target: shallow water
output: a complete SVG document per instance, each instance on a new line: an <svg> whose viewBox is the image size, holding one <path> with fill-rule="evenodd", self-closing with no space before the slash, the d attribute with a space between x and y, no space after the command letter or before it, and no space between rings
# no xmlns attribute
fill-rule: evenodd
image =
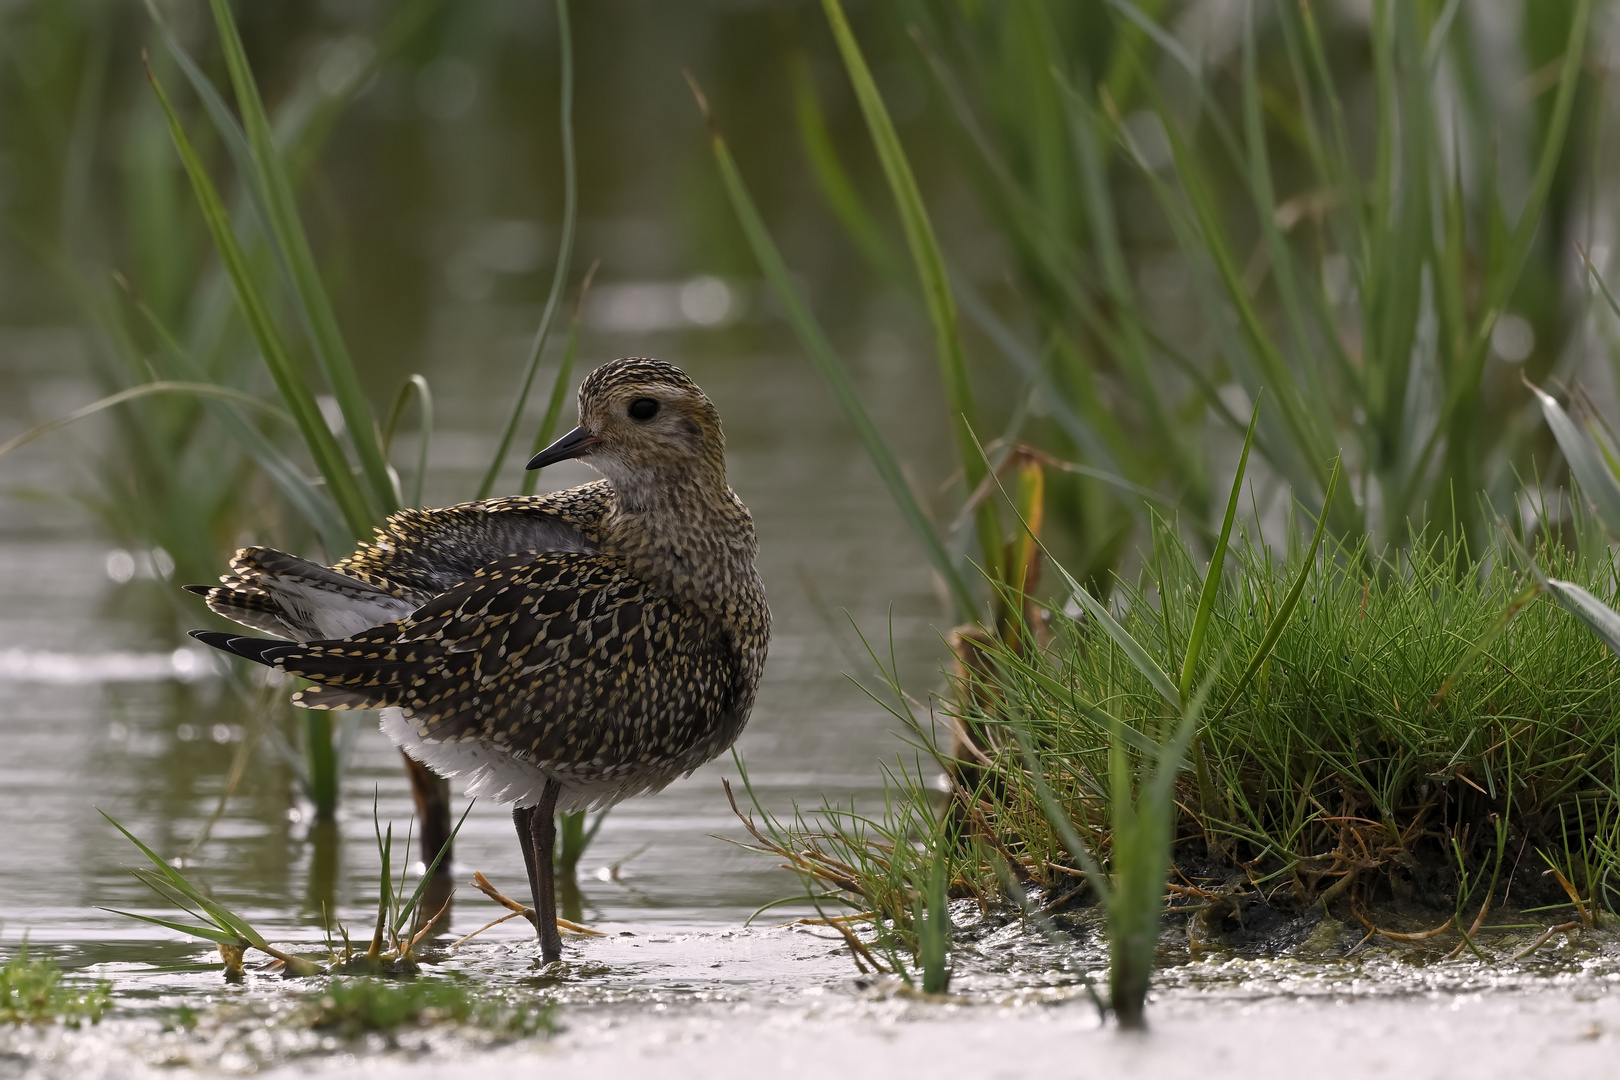
<svg viewBox="0 0 1620 1080"><path fill-rule="evenodd" d="M8 863L29 871L0 878L4 938L60 946L74 962L99 960L98 943L152 939L138 924L95 910L98 905L144 910L143 889L120 869L136 853L95 814L99 806L170 857L184 851L215 811L241 744L261 726L213 673L215 660L154 632L170 601L201 608L167 581L111 581L108 545L92 537L78 516L12 501L0 519L0 725L8 748L0 768L0 818L7 826ZM773 807L872 792L881 779L876 760L901 750L882 711L843 675L873 671L843 612L886 650L890 631L907 676L926 689L940 646L929 624L938 609L931 580L857 447L851 445L825 396L796 357L690 361L679 341L665 343L661 354L683 361L712 393L727 424L734 483L760 523L763 572L775 616L770 661L752 721L737 749ZM792 878L709 834L740 835L721 791L720 777L738 772L725 758L660 794L614 810L587 856L580 885L587 919L614 922L652 917L675 926L735 926L758 906L791 891ZM260 736L244 776L203 845L184 855L218 896L272 933L307 925L306 887L316 846L270 740ZM374 890L373 793L381 820L404 831L411 803L397 756L368 718L356 735L345 780L336 902L346 914ZM477 868L510 885L522 875L508 815L490 805L474 810L456 848L458 878ZM477 442L475 407L451 391L439 405L446 418L430 501L447 501L472 485L452 457L460 443ZM36 484L71 482L43 452L25 460ZM455 928L471 930L486 913L483 899L459 905ZM546 477L558 487L587 478L583 466ZM37 352L16 350L10 361L47 363Z"/></svg>

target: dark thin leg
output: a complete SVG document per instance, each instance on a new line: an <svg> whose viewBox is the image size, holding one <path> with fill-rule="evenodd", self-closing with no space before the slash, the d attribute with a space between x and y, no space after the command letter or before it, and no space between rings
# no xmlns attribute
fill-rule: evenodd
<svg viewBox="0 0 1620 1080"><path fill-rule="evenodd" d="M534 908L537 913L539 909L539 882L537 876L531 822L534 808L526 807L514 807L512 812L514 825L518 835L523 853ZM535 923L538 929L538 917Z"/></svg>
<svg viewBox="0 0 1620 1080"><path fill-rule="evenodd" d="M533 810L531 819L533 864L537 879L536 900L537 926L544 962L549 964L561 959L561 937L558 929L555 893L554 852L556 833L555 812L561 785L557 780L547 780L540 803Z"/></svg>

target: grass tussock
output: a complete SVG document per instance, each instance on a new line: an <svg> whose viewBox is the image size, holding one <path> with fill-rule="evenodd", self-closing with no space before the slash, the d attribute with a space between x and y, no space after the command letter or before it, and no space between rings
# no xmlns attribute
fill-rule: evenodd
<svg viewBox="0 0 1620 1080"><path fill-rule="evenodd" d="M1460 553L1418 546L1392 563L1373 560L1363 547L1339 550L1311 570L1303 603L1251 685L1232 696L1237 670L1218 673L1200 752L1180 791L1177 857L1224 885L1234 875L1273 904L1306 905L1342 897L1367 905L1390 899L1446 905L1466 876L1495 872L1504 843L1516 865L1501 868L1499 889L1515 891L1520 904L1565 899L1544 873L1551 863L1607 908L1619 901L1614 845L1620 810L1620 660L1579 623L1551 604L1530 604L1479 656L1470 655L1527 583L1505 564L1471 567ZM1072 822L1106 856L1111 824L1102 786L1108 774L1108 734L1092 721L1098 703L1149 739L1164 723L1156 695L1094 623L1059 617L1050 646L1038 660L999 655L995 684L962 697L997 707L956 709L953 717L979 750L957 775L976 779L958 795L1035 881L1052 886L1064 877L1062 849L1029 789L1027 762L1014 736L1028 737L1048 783ZM1115 605L1124 626L1155 653L1173 652L1187 632L1198 578L1185 548L1162 532L1153 551L1158 577L1121 586ZM1223 589L1214 615L1214 638L1226 649L1245 652L1262 634L1289 567L1253 555ZM1616 566L1548 551L1553 572L1612 598Z"/></svg>
<svg viewBox="0 0 1620 1080"><path fill-rule="evenodd" d="M1235 548L1208 621L1211 646L1198 673L1206 703L1188 759L1173 786L1168 904L1152 896L1153 909L1196 913L1196 933L1209 941L1248 942L1282 917L1322 905L1369 931L1395 909L1442 932L1386 938L1462 950L1506 906L1563 930L1590 925L1620 906L1620 659L1575 618L1552 602L1523 601L1534 580L1500 559L1475 565L1458 549L1416 543L1388 559L1333 543L1307 568L1300 552L1282 558L1257 547ZM880 815L836 807L759 825L754 839L818 885L818 904L846 904L877 924L877 944L861 944L867 962L897 968L918 954L933 856L945 851L950 896L1037 917L1102 899L1086 863L1094 858L1116 894L1138 808L1182 720L1120 644L1119 626L1158 663L1181 656L1196 623L1203 580L1189 551L1169 529L1160 527L1141 578L1118 582L1109 608L1115 631L1073 603L1053 614L1036 650L1021 652L986 639L978 665L959 665L935 711L954 730L951 750L937 747L926 713L890 677L895 709L951 778L950 807L941 830L924 767L892 770L890 799ZM1587 558L1551 549L1539 553L1543 569L1613 603L1620 569L1607 549ZM1252 679L1242 660L1258 653L1278 604L1304 570L1303 599Z"/></svg>
<svg viewBox="0 0 1620 1080"><path fill-rule="evenodd" d="M75 1028L86 1022L97 1023L111 1004L110 983L99 981L89 984L65 981L61 971L51 959L29 959L26 945L0 967L0 1024L47 1024L59 1022Z"/></svg>

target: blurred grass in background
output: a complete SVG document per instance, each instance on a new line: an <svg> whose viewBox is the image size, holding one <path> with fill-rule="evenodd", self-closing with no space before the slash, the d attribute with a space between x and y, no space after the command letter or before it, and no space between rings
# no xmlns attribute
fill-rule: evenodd
<svg viewBox="0 0 1620 1080"><path fill-rule="evenodd" d="M1355 497L1339 503L1332 525L1343 540L1401 544L1433 527L1479 541L1484 497L1505 507L1547 443L1520 380L1572 374L1587 338L1588 302L1575 245L1594 243L1592 213L1602 132L1590 4L1270 3L1235 5L1222 16L1166 3L974 4L913 0L886 8L932 94L935 115L982 218L1000 242L999 275L948 252L963 312L976 330L975 387L1018 386L1029 407L1007 430L1091 470L1052 477L1049 518L1086 581L1117 565L1130 540L1141 540L1149 506L1131 487L1153 488L1197 530L1209 524L1217 447L1233 444L1255 395L1270 395L1257 446L1263 459L1300 499L1319 499L1331 458L1343 447ZM816 87L802 77L795 89L807 154L835 213L880 274L897 274L890 233L828 138Z"/></svg>
<svg viewBox="0 0 1620 1080"><path fill-rule="evenodd" d="M1047 474L1047 537L1085 581L1099 582L1143 541L1149 505L1179 510L1194 541L1208 544L1212 495L1256 393L1270 395L1256 445L1262 461L1301 498L1319 499L1329 459L1343 446L1351 485L1332 522L1341 539L1405 542L1408 523L1479 535L1481 493L1506 506L1523 477L1557 478L1553 455L1518 377L1572 376L1591 330L1574 244L1605 253L1594 219L1605 128L1591 3L1248 3L1223 14L1175 3L910 0L848 11L935 228L961 326L950 411L967 409L993 463L1019 439L1074 467ZM554 245L510 235L505 272L444 249L435 218L523 203L542 224L562 219L555 165L555 83L531 59L552 50L553 20L507 3L442 6L419 1L244 13L243 31L372 413L384 415L421 353L421 296L449 288L543 291ZM700 75L766 222L835 338L879 328L922 342L924 302L836 45L814 5L782 2L744 11L702 7L684 22L631 3L597 5L579 16L583 258L604 255L603 280L699 270L742 279L758 273L690 126L659 135L625 103L672 91L684 64ZM15 4L5 12L3 248L6 323L69 319L86 328L88 373L105 394L159 378L186 379L177 347L213 380L263 394L251 336L236 314L139 65L144 42L160 79L177 78L149 18L132 4ZM152 395L111 410L115 439L89 461L98 483L81 493L110 533L131 548L161 547L183 579L202 580L243 535L305 551L318 539L282 459L223 445L217 425L244 422L239 404ZM201 4L159 6L194 55L215 56ZM658 216L658 244L600 243L608 221ZM469 147L484 164L425 181L422 162ZM648 64L651 38L680 24L685 30L664 62ZM248 258L276 289L238 196ZM907 462L925 492L949 467ZM286 454L286 432L261 415L253 425ZM984 472L963 443L957 467L974 483ZM769 341L782 333L769 319L741 331ZM511 181L479 179L504 163L524 167ZM956 508L923 498L937 523ZM205 161L229 156L204 136ZM816 227L835 219L846 239Z"/></svg>

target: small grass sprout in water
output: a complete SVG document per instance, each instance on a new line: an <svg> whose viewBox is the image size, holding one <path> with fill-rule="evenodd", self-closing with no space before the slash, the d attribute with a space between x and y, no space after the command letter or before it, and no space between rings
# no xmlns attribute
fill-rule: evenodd
<svg viewBox="0 0 1620 1080"><path fill-rule="evenodd" d="M381 864L377 918L368 949L358 953L340 924L341 948L328 939L326 964L275 948L248 922L218 903L105 812L103 816L145 855L153 866L131 868L131 873L159 895L195 920L189 923L110 909L113 913L162 926L217 943L228 980L243 977L245 952L253 948L270 956L280 970L289 975L310 976L328 972L413 974L416 969L415 948L432 932L442 911L422 919L421 902L471 808L471 803L413 890L407 894L407 871L403 867L397 881L392 872L394 850L391 824L386 830L374 818Z"/></svg>
<svg viewBox="0 0 1620 1080"><path fill-rule="evenodd" d="M0 967L0 1024L47 1024L60 1022L74 1028L85 1022L97 1023L111 1005L110 983L101 980L90 984L66 980L57 965L50 958L30 959L25 941L15 954Z"/></svg>
<svg viewBox="0 0 1620 1080"><path fill-rule="evenodd" d="M884 816L861 815L854 807L825 803L819 812L807 813L795 807L791 821L780 820L763 806L739 755L732 755L754 813L746 814L739 807L729 781L722 781L731 807L753 841L741 846L783 859L785 867L799 876L807 892L779 903L810 903L819 917L805 921L828 926L844 937L859 972L895 975L908 987L938 994L948 987L950 938L949 899L975 895L951 862L937 863L932 854L952 847L949 840L924 843L918 838L956 835L957 823L948 818L937 821L920 766L914 774L902 764L892 770ZM872 931L865 939L855 931L864 925Z"/></svg>

